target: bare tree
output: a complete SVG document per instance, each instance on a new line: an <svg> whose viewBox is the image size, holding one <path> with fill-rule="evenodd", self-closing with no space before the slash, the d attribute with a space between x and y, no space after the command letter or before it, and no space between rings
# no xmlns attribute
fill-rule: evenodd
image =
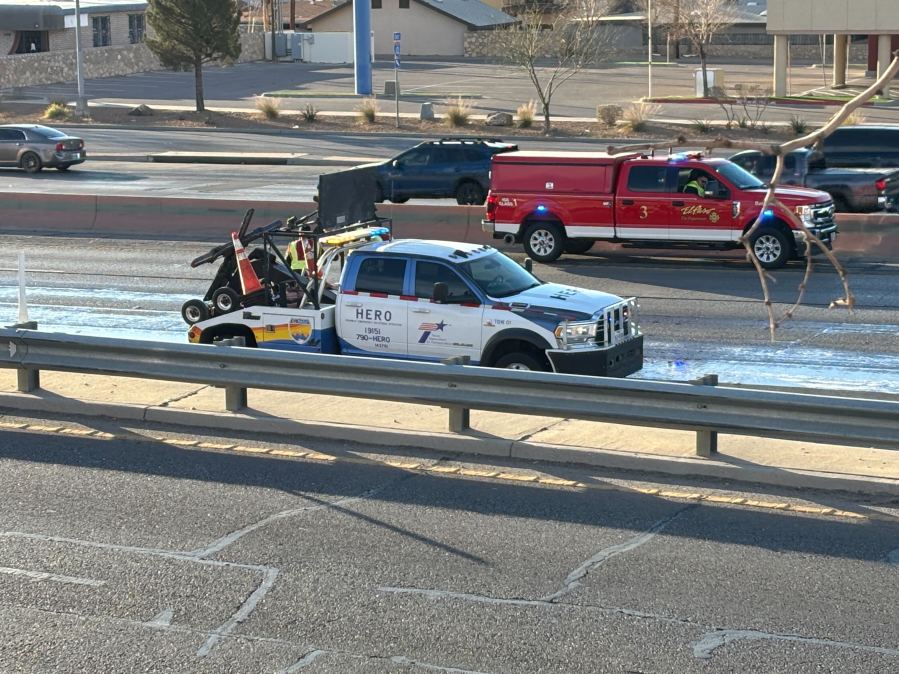
<svg viewBox="0 0 899 674"><path fill-rule="evenodd" d="M750 141L738 141L722 136L705 145L707 150L718 148L756 150L776 157L776 167L760 209L760 215L742 236L740 240L759 275L769 322L769 330L772 341L781 322L791 319L802 302L810 280L813 268L812 252L815 247L823 254L839 276L843 290L843 296L835 299L829 304L831 308L845 308L851 311L856 303L849 285L847 272L831 250L818 238L794 212L779 201L776 191L784 169L784 162L787 154L803 147L820 146L824 139L842 125L860 107L875 96L899 73L899 50L889 66L875 82L848 102L820 128L801 137L779 144L773 143L769 144ZM768 274L761 266L752 250L751 239L761 225L764 212L773 205L779 205L790 221L793 228L804 233L806 267L804 276L799 285L795 302L778 318L775 313L770 295ZM621 147L609 146L607 150L609 154L638 151L655 150L677 147L697 146L682 135L674 139L658 143L639 144Z"/></svg>
<svg viewBox="0 0 899 674"><path fill-rule="evenodd" d="M708 47L715 36L737 20L737 9L732 0L692 0L688 3L682 3L678 0L657 0L665 5L665 12L669 18L673 33L679 37L687 39L698 52L703 76L703 95L709 98L708 74L707 69Z"/></svg>
<svg viewBox="0 0 899 674"><path fill-rule="evenodd" d="M534 86L542 110L544 122L543 132L548 134L551 128L550 108L553 96L559 88L575 75L589 65L598 62L614 38L611 29L601 26L599 19L606 14L613 0L568 0L554 13L547 12L547 2L528 3L517 15L519 22L514 26L495 29L489 42L491 51L510 63L523 69Z"/></svg>

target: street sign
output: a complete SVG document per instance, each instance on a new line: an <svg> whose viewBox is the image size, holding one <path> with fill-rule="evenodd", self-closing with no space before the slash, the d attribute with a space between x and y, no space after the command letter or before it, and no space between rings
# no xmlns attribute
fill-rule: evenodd
<svg viewBox="0 0 899 674"><path fill-rule="evenodd" d="M400 68L400 56L396 53L394 59L394 65L396 69Z"/></svg>
<svg viewBox="0 0 899 674"><path fill-rule="evenodd" d="M395 42L399 42L401 39L401 33L399 32L394 32L393 35L393 39Z"/></svg>
<svg viewBox="0 0 899 674"><path fill-rule="evenodd" d="M400 56L401 52L401 47L399 43L395 43L394 48L394 53L396 56Z"/></svg>

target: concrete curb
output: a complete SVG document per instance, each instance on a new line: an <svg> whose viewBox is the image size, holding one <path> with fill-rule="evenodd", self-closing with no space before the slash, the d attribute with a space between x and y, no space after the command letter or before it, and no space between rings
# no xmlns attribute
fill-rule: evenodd
<svg viewBox="0 0 899 674"><path fill-rule="evenodd" d="M873 477L739 464L724 457L716 460L663 456L519 441L479 436L473 432L458 434L426 432L301 421L245 413L237 414L118 403L103 403L19 393L0 393L0 408L14 412L46 412L170 424L206 431L222 429L293 438L301 436L391 447L412 447L439 452L513 459L551 464L569 464L684 477L721 479L757 485L846 492L875 496L899 496L899 481Z"/></svg>
<svg viewBox="0 0 899 674"><path fill-rule="evenodd" d="M149 154L92 154L88 156L88 161L142 162L165 163L215 164L226 165L287 165L310 166L353 166L374 161L381 161L387 158L320 157L306 157L287 154L282 155L216 154L198 154L187 155Z"/></svg>

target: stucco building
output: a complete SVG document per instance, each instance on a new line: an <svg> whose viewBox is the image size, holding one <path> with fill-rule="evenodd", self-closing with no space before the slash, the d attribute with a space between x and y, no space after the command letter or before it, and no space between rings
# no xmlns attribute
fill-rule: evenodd
<svg viewBox="0 0 899 674"><path fill-rule="evenodd" d="M377 55L393 54L393 33L401 32L401 54L409 56L462 56L466 54L467 34L514 23L514 18L497 9L477 0L366 0L372 3L371 24L374 35L374 48ZM330 9L307 22L304 27L316 32L352 32L353 21L352 0Z"/></svg>
<svg viewBox="0 0 899 674"><path fill-rule="evenodd" d="M774 37L774 93L779 96L786 95L790 39L792 35L815 34L832 34L834 38L834 68L833 83L835 87L845 86L848 63L848 46L852 35L868 35L876 45L876 74L882 74L892 59L891 51L899 47L899 9L897 0L767 0L767 29Z"/></svg>

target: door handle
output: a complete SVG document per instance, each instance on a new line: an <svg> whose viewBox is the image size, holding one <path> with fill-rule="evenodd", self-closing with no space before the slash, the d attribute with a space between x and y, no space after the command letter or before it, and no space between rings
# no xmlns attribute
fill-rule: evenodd
<svg viewBox="0 0 899 674"><path fill-rule="evenodd" d="M685 204L685 202L680 200L676 200L672 202L673 207L674 206L684 206Z"/></svg>
<svg viewBox="0 0 899 674"><path fill-rule="evenodd" d="M431 313L431 309L416 309L412 310L412 313L423 314Z"/></svg>
<svg viewBox="0 0 899 674"><path fill-rule="evenodd" d="M363 303L359 302L348 302L347 301L346 306L351 307L361 307Z"/></svg>
<svg viewBox="0 0 899 674"><path fill-rule="evenodd" d="M634 200L630 199L622 199L621 203L623 204L621 205L632 205L634 204Z"/></svg>

